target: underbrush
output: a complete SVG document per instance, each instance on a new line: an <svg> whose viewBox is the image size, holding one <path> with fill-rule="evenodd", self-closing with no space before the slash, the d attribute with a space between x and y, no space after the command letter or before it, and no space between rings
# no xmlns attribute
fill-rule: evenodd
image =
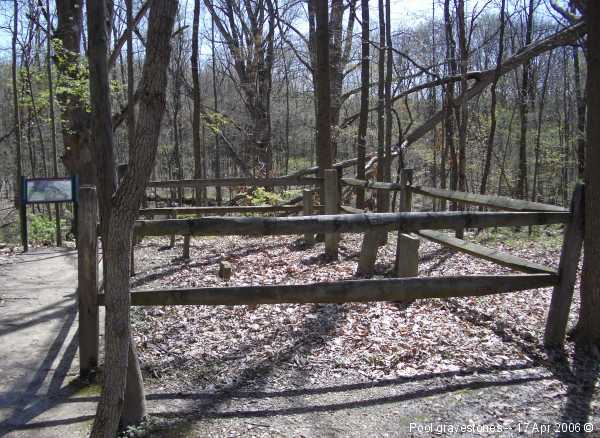
<svg viewBox="0 0 600 438"><path fill-rule="evenodd" d="M473 240L483 245L491 245L502 244L510 248L519 249L529 248L533 245L546 249L557 249L561 247L564 233L564 225L559 224L557 225L552 225L525 227L501 228L492 228L486 229L479 233L475 233Z"/></svg>
<svg viewBox="0 0 600 438"><path fill-rule="evenodd" d="M48 218L48 215L40 213L30 213L27 215L28 229L28 240L31 244L38 245L48 245L55 243L56 235L56 225L54 216ZM21 233L19 221L16 218L14 221L7 223L0 228L0 242L11 244L16 244L20 243L20 237ZM61 218L61 229L63 241L68 241L74 239L71 221L70 217L65 217L65 210L63 210L63 218ZM69 216L71 212L66 212Z"/></svg>

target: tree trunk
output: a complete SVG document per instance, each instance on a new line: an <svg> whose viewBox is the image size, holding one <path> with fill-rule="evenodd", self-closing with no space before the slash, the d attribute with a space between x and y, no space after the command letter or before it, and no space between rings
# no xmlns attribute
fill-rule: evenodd
<svg viewBox="0 0 600 438"><path fill-rule="evenodd" d="M17 52L19 8L18 0L14 0L13 4L14 8L14 16L12 42L12 67L11 71L12 77L13 107L15 142L15 191L15 208L21 206L21 183L22 167L21 144L21 127L19 107L18 85L17 76ZM20 226L23 227L25 224L21 222Z"/></svg>
<svg viewBox="0 0 600 438"><path fill-rule="evenodd" d="M315 12L316 22L315 37L316 53L315 86L317 106L317 163L319 167L318 176L324 178L324 170L332 168L333 158L331 143L331 128L330 124L331 120L330 114L331 110L330 75L328 24L328 4L319 0L311 0ZM323 190L321 190L321 199L324 199Z"/></svg>
<svg viewBox="0 0 600 438"><path fill-rule="evenodd" d="M214 17L211 17L211 46L212 68L212 82L213 88L214 110L216 114L218 111L218 99L216 77L216 59L215 46ZM221 178L221 161L220 152L219 135L215 133L215 146L213 166L213 170L214 178L218 179ZM222 204L222 192L221 187L216 187L216 201L219 206Z"/></svg>
<svg viewBox="0 0 600 438"><path fill-rule="evenodd" d="M166 99L167 71L170 55L170 42L178 3L171 0L153 0L149 14L146 53L140 85L139 115L136 127L134 147L130 150L129 167L118 189L111 200L111 213L108 222L105 246L106 270L105 274L106 324L105 369L103 390L91 435L93 437L115 437L123 407L130 350L129 293L130 246L133 227L154 163ZM107 92L103 97L101 90L107 91L108 73L106 58L106 34L104 30L104 2L88 1L90 77L91 105L94 116L94 139L98 142L102 141L105 146L112 145L112 131Z"/></svg>
<svg viewBox="0 0 600 438"><path fill-rule="evenodd" d="M200 118L201 108L198 59L199 41L200 0L194 0L193 20L192 29L192 49L191 60L193 111L192 118L192 135L194 166L194 178L198 179L202 178L202 155L200 135ZM200 205L202 196L202 190L198 189L195 194L196 205Z"/></svg>
<svg viewBox="0 0 600 438"><path fill-rule="evenodd" d="M519 91L520 127L519 152L519 164L518 169L517 192L516 194L519 199L526 199L528 191L527 170L528 170L527 159L527 137L528 123L529 101L531 98L532 77L531 76L531 63L528 61L523 64L522 71L522 79ZM534 0L529 0L526 22L525 46L529 45L532 41L533 25L533 12Z"/></svg>
<svg viewBox="0 0 600 438"><path fill-rule="evenodd" d="M600 344L600 336L600 279L600 222L600 173L597 168L600 164L600 29L600 2L588 0L584 16L587 28L587 103L588 107L586 149L585 184L585 217L584 256L581 291L580 317L578 339L582 344Z"/></svg>
<svg viewBox="0 0 600 438"><path fill-rule="evenodd" d="M466 183L466 151L468 120L468 102L464 102L457 111L457 121L459 131L458 136L459 141L458 150L458 191L467 192ZM465 93L468 87L467 82L468 61L469 51L465 18L465 4L464 0L458 0L458 4L457 9L459 46L460 54L461 94ZM464 239L464 229L461 228L456 231L456 237L460 239ZM461 202L457 207L460 210L464 210L464 206Z"/></svg>
<svg viewBox="0 0 600 438"><path fill-rule="evenodd" d="M490 126L490 130L488 135L484 167L481 180L480 189L480 194L485 194L487 190L487 181L489 176L491 165L491 160L493 151L496 127L496 115L497 95L496 90L499 77L499 67L502 63L504 48L505 18L505 0L502 0L500 14L500 25L498 49L498 55L496 61L497 72L491 87Z"/></svg>
<svg viewBox="0 0 600 438"><path fill-rule="evenodd" d="M385 171L385 77L385 58L386 54L385 49L386 28L385 15L384 0L379 0L378 4L379 18L379 36L378 59L378 86L377 125L377 155L378 159L377 166L377 181L384 181ZM377 190L377 212L385 212L387 209L386 199L388 198L386 190Z"/></svg>
<svg viewBox="0 0 600 438"><path fill-rule="evenodd" d="M391 182L392 152L392 134L393 130L392 111L392 86L393 64L393 45L391 27L391 9L390 0L386 0L385 8L386 18L386 31L385 35L386 39L386 72L384 92L385 96L385 148L384 181ZM389 211L390 197L390 193L386 192L386 211Z"/></svg>
<svg viewBox="0 0 600 438"><path fill-rule="evenodd" d="M538 185L538 178L540 165L541 147L541 136L543 120L543 116L545 107L545 101L547 92L549 76L552 64L553 55L551 51L548 57L548 60L545 75L543 80L540 98L538 114L538 124L537 128L535 149L534 168L531 193L531 201L537 201Z"/></svg>
<svg viewBox="0 0 600 438"><path fill-rule="evenodd" d="M449 83L446 87L445 108L446 106L445 123L445 140L447 152L450 156L450 189L454 191L458 189L458 159L454 142L454 119L453 115L454 111L453 105L454 95L454 83ZM446 62L450 75L456 75L458 69L456 59L456 52L454 36L452 28L453 24L451 19L450 8L450 0L445 0L444 5L444 15L446 48ZM456 210L456 203L451 203L451 210Z"/></svg>
<svg viewBox="0 0 600 438"><path fill-rule="evenodd" d="M357 179L361 180L365 180L366 151L366 141L368 120L369 100L370 66L370 39L369 16L369 0L362 0L361 6L362 18L361 79L360 110L360 114L358 131L357 154L357 167L356 171ZM356 208L364 209L365 196L365 192L364 188L356 188Z"/></svg>
<svg viewBox="0 0 600 438"><path fill-rule="evenodd" d="M61 107L62 134L64 147L63 163L70 173L79 175L81 184L95 184L95 170L89 138L90 117L86 110L84 100L75 92L71 92L68 88L69 83L81 82L82 68L80 64L81 42L83 27L83 0L56 0L56 7L58 20L57 24L56 37L61 41L61 47L57 52L55 58L60 80L66 86L56 95Z"/></svg>
<svg viewBox="0 0 600 438"><path fill-rule="evenodd" d="M53 177L58 177L58 158L56 136L56 121L54 103L54 84L52 75L51 58L52 49L51 32L51 17L49 13L50 9L50 0L46 0L46 9L48 16L46 31L46 69L48 85L49 114L50 118L49 122L51 130L52 161L53 165ZM56 236L56 246L62 246L62 235L60 219L61 215L60 203L55 203L54 205Z"/></svg>
<svg viewBox="0 0 600 438"><path fill-rule="evenodd" d="M577 113L577 131L576 135L577 141L577 152L578 172L578 176L580 179L584 179L585 155L585 130L586 108L586 103L582 93L579 54L579 48L575 46L572 48L573 52L573 64L574 72L575 94Z"/></svg>

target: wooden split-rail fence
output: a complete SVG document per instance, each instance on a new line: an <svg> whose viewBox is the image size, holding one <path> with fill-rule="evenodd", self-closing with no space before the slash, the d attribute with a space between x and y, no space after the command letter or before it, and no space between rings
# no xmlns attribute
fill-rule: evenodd
<svg viewBox="0 0 600 438"><path fill-rule="evenodd" d="M301 216L273 217L237 217L213 216L196 218L142 219L136 222L134 232L136 237L181 235L186 236L265 235L302 235L307 243L314 243L316 234L324 234L326 256L337 257L340 233L364 233L358 272L364 274L372 271L378 249L390 231L398 231L397 254L394 268L397 278L349 280L314 284L146 290L130 292L131 306L191 305L228 305L402 301L418 299L475 296L506 293L553 286L544 339L547 346L563 345L583 239L583 218L584 186L576 186L569 210L556 206L496 196L480 195L412 185L412 172L409 168L402 172L399 184L364 181L341 177L336 169L325 170L323 179L310 178L315 185L321 185L323 207L315 208L312 190L304 190L302 206L207 207L152 209L141 210L141 216L161 214L192 214L257 213L269 212L301 213ZM79 242L79 289L80 359L81 373L85 375L94 369L98 362L98 307L104 305L104 296L98 289L97 254L97 201L95 187L83 185L80 189ZM563 245L558 270L454 237L442 230L543 225L566 224ZM418 277L418 255L419 239L426 239L515 270L518 274L439 277ZM400 195L400 211L392 213L367 213L353 207L340 205L340 190L342 185L359 188L381 190L397 190ZM465 204L472 204L500 211L486 212L411 212L413 195L427 196Z"/></svg>

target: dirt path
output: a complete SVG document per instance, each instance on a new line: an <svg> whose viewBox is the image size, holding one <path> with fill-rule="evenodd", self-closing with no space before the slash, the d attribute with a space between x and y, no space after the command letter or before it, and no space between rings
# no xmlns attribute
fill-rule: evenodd
<svg viewBox="0 0 600 438"><path fill-rule="evenodd" d="M95 397L87 397L77 380L78 370L77 348L76 273L77 255L74 250L41 248L25 254L0 258L0 436L19 437L75 437L85 435L95 408Z"/></svg>

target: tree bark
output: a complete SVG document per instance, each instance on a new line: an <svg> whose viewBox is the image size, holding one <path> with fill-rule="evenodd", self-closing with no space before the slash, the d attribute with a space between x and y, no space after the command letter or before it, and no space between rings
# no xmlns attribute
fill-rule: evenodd
<svg viewBox="0 0 600 438"><path fill-rule="evenodd" d="M212 81L214 105L214 109L215 113L218 112L218 99L216 79L217 79L216 72L216 64L215 41L214 17L211 16L211 46L212 68ZM218 179L221 178L221 161L220 152L219 135L215 133L215 146L213 166L213 170L214 178ZM222 204L222 192L221 187L216 187L216 201L219 206Z"/></svg>
<svg viewBox="0 0 600 438"><path fill-rule="evenodd" d="M313 4L316 20L315 37L316 54L315 85L317 108L317 163L319 167L318 176L323 178L324 174L324 170L332 168L333 158L331 143L331 119L330 115L331 109L330 68L329 54L328 17L329 13L327 3L319 0L310 0ZM322 199L324 199L323 193L323 188L321 191Z"/></svg>
<svg viewBox="0 0 600 438"><path fill-rule="evenodd" d="M14 203L17 208L21 205L21 183L22 167L21 144L21 127L19 105L17 73L17 52L19 5L18 0L14 0L13 4L14 10L14 15L12 41L12 66L11 70L12 78L13 109L15 142L15 191L14 189L15 197ZM25 224L21 222L20 226L23 227Z"/></svg>
<svg viewBox="0 0 600 438"><path fill-rule="evenodd" d="M56 136L56 122L54 102L54 85L51 62L52 47L51 34L51 19L49 14L50 8L50 0L46 0L46 10L48 14L46 29L46 69L48 85L49 115L50 118L51 138L53 172L53 177L58 177L58 158ZM56 242L57 246L62 246L62 235L60 219L61 215L61 210L59 202L54 204L56 236Z"/></svg>
<svg viewBox="0 0 600 438"><path fill-rule="evenodd" d="M551 52L548 57L546 69L540 93L540 97L538 113L538 124L537 128L535 149L534 168L531 192L531 201L536 201L538 190L538 180L541 158L541 137L546 97L548 85L549 76L552 64L553 57Z"/></svg>
<svg viewBox="0 0 600 438"><path fill-rule="evenodd" d="M578 177L584 180L585 156L585 130L586 108L586 104L585 99L582 94L579 54L579 47L575 46L572 48L573 52L574 84L575 84L575 94L577 114L577 133L576 131L577 145Z"/></svg>
<svg viewBox="0 0 600 438"><path fill-rule="evenodd" d="M192 29L192 48L191 61L192 83L193 112L192 117L192 136L194 163L194 178L199 179L203 177L202 172L202 154L200 136L200 118L201 108L200 93L199 76L198 57L199 45L198 41L199 37L200 0L194 0L193 20ZM195 197L197 206L201 204L202 190L196 190Z"/></svg>
<svg viewBox="0 0 600 438"><path fill-rule="evenodd" d="M366 141L368 120L369 100L370 66L370 40L369 17L369 0L362 0L361 5L362 28L361 67L361 83L360 106L360 114L358 131L357 154L357 164L356 173L357 179L364 180L365 176L366 152ZM356 208L364 209L365 193L364 188L356 188Z"/></svg>
<svg viewBox="0 0 600 438"><path fill-rule="evenodd" d="M56 94L61 107L62 134L64 146L63 163L70 173L79 175L81 184L95 184L95 170L92 153L89 142L90 117L85 108L85 101L76 93L68 90L69 82L80 82L82 78L82 68L80 64L81 42L83 27L83 0L56 0L56 7L58 20L57 25L56 36L61 42L60 47L56 52L55 60L59 74L59 80L67 85L67 89Z"/></svg>
<svg viewBox="0 0 600 438"><path fill-rule="evenodd" d="M584 15L588 33L587 40L587 99L588 110L586 143L585 188L585 214L584 257L582 279L580 317L578 340L584 344L600 344L600 336L600 279L600 222L600 173L597 168L600 164L600 26L600 2L587 0Z"/></svg>
<svg viewBox="0 0 600 438"><path fill-rule="evenodd" d="M378 158L377 167L377 181L383 182L385 175L385 77L385 60L386 54L385 50L386 36L386 29L384 0L378 0L379 24L379 36L378 59L378 88L377 95L378 99L377 110L377 154ZM386 191L379 190L377 193L377 212L383 212L387 211L386 198L388 198Z"/></svg>
<svg viewBox="0 0 600 438"><path fill-rule="evenodd" d="M505 20L505 0L501 0L500 19L500 24L498 48L498 55L496 61L496 74L491 87L490 123L490 128L486 148L486 152L480 187L480 194L485 194L487 190L487 182L491 167L491 161L494 145L496 126L497 84L499 77L499 68L502 63L504 48Z"/></svg>
<svg viewBox="0 0 600 438"><path fill-rule="evenodd" d="M444 108L445 106L445 142L447 153L450 157L450 189L455 191L458 187L458 159L454 142L454 119L453 115L454 109L454 83L448 83L446 87ZM445 0L444 5L444 15L446 48L446 61L449 74L453 76L456 75L458 69L456 59L456 50L454 36L452 28L453 26L450 10L450 0ZM456 204L452 203L451 209L456 211Z"/></svg>
<svg viewBox="0 0 600 438"><path fill-rule="evenodd" d="M386 20L386 30L385 34L386 42L386 72L384 92L385 96L385 150L384 181L391 182L392 152L392 134L393 130L392 111L392 86L393 64L393 44L391 26L391 7L390 0L386 0L385 8ZM389 192L386 197L386 211L389 210L390 202Z"/></svg>
<svg viewBox="0 0 600 438"><path fill-rule="evenodd" d="M519 163L518 170L517 191L516 196L521 199L527 199L528 187L527 172L528 168L527 159L527 141L529 102L531 98L532 79L531 74L531 63L528 61L523 64L521 85L519 89L520 130L519 149ZM526 25L525 46L529 45L532 41L533 25L533 12L534 0L529 0L528 8L526 18Z"/></svg>
<svg viewBox="0 0 600 438"><path fill-rule="evenodd" d="M171 52L170 43L178 3L171 0L153 0L149 14L146 53L140 85L139 114L136 126L134 147L129 151L129 168L111 201L111 212L108 218L107 231L104 251L107 262L105 276L106 310L106 336L104 385L91 436L95 437L115 437L123 408L130 351L129 292L130 249L133 226L154 164L161 124L165 108L167 81L167 70ZM105 107L109 97L100 94L103 88L106 92L108 73L106 54L106 35L104 27L104 2L88 1L88 17L90 37L90 85L92 108L94 116L94 137L97 142L102 141L106 147L112 144L112 129L109 108ZM103 78L106 83L100 87Z"/></svg>

